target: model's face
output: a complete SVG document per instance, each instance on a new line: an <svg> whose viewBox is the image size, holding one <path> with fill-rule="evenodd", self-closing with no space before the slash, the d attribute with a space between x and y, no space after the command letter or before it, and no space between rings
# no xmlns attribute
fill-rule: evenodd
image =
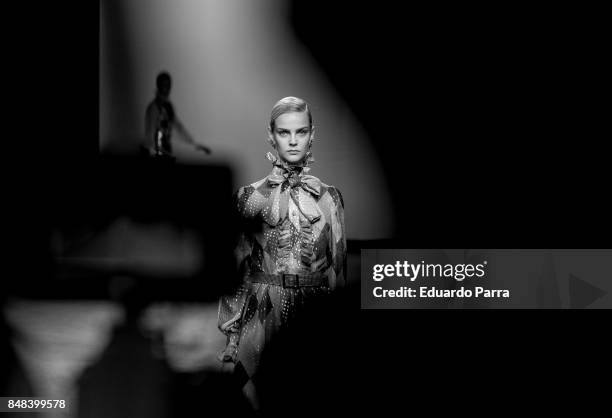
<svg viewBox="0 0 612 418"><path fill-rule="evenodd" d="M313 133L311 129L307 112L291 112L280 115L275 121L274 129L270 136L281 159L290 164L296 164L302 161L308 152L311 139Z"/></svg>

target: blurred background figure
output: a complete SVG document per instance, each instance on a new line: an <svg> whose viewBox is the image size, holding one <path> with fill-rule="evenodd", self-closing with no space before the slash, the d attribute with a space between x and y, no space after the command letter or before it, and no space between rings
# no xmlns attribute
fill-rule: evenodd
<svg viewBox="0 0 612 418"><path fill-rule="evenodd" d="M160 72L156 78L156 90L155 97L146 108L145 121L145 126L146 144L151 143L153 152L155 156L172 156L172 135L175 127L179 134L178 137L198 150L210 155L211 151L207 146L200 144L194 140L175 113L174 107L170 101L169 97L172 85L172 80L170 74L166 72Z"/></svg>

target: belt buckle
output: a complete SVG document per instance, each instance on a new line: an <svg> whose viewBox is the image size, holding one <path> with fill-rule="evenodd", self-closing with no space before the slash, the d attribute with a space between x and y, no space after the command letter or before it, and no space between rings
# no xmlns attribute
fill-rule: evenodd
<svg viewBox="0 0 612 418"><path fill-rule="evenodd" d="M287 274L283 273L282 276L282 282L283 288L299 288L299 282L298 275L296 274ZM288 278L293 278L295 284L291 285L291 281L287 281Z"/></svg>

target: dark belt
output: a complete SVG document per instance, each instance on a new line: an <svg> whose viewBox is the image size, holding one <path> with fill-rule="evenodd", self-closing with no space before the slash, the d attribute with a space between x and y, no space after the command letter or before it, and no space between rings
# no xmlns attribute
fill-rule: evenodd
<svg viewBox="0 0 612 418"><path fill-rule="evenodd" d="M261 272L255 272L250 275L247 281L254 283L260 283L276 285L285 288L316 287L328 286L328 278L321 273L309 274L305 275L299 274L268 274Z"/></svg>

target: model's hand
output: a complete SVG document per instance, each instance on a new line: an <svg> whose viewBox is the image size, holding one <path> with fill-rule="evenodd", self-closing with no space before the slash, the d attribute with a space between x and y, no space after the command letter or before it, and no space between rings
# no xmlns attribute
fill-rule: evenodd
<svg viewBox="0 0 612 418"><path fill-rule="evenodd" d="M230 338L230 340L224 349L218 354L217 359L222 362L235 362L237 357L237 344L233 340L237 336L233 335Z"/></svg>
<svg viewBox="0 0 612 418"><path fill-rule="evenodd" d="M220 369L222 373L229 373L229 374L233 373L233 372L235 368L235 363L231 362L224 362L220 364Z"/></svg>

